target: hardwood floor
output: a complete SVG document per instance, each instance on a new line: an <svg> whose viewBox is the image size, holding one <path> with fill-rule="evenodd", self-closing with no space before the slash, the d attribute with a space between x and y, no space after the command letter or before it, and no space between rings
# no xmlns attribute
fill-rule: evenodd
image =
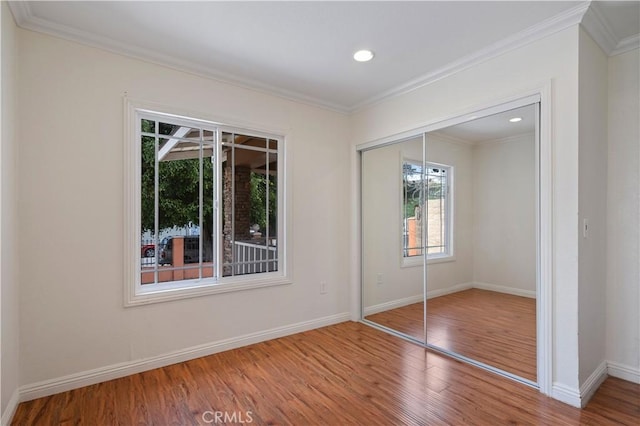
<svg viewBox="0 0 640 426"><path fill-rule="evenodd" d="M424 302L420 302L366 316L366 319L394 330L416 339L420 341L424 341Z"/></svg>
<svg viewBox="0 0 640 426"><path fill-rule="evenodd" d="M609 378L584 411L576 409L544 396L533 389L474 367L428 351L416 345L359 323L347 322L233 350L20 404L13 420L13 425L133 425L252 424L307 425L496 425L511 424L576 425L580 424L601 425L613 424L637 426L640 422L640 386Z"/></svg>
<svg viewBox="0 0 640 426"><path fill-rule="evenodd" d="M428 343L485 363L536 382L536 299L477 289L471 289L429 299L427 303L427 329ZM411 336L423 339L423 303L418 303L369 316L369 320L389 327Z"/></svg>

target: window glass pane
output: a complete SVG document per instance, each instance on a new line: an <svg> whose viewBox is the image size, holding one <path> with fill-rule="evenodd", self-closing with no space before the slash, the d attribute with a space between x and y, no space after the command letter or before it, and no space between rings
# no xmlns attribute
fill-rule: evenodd
<svg viewBox="0 0 640 426"><path fill-rule="evenodd" d="M255 231L252 227L251 218L251 168L256 156L264 155L263 153L241 149L235 146L227 152L227 158L223 165L223 178L224 216L223 220L225 253L223 276L246 274L250 267L247 258L248 252L253 250L250 246Z"/></svg>
<svg viewBox="0 0 640 426"><path fill-rule="evenodd" d="M202 239L203 251L203 261L202 278L214 277L214 267L216 240L214 235L215 231L215 212L214 207L216 183L215 168L215 160L212 150L213 146L204 145L203 150L204 155L202 164L203 200L202 204L203 206L202 225L200 233Z"/></svg>
<svg viewBox="0 0 640 426"><path fill-rule="evenodd" d="M423 184L422 177L423 169L422 165L404 161L403 166L403 245L404 249L403 256L406 257L418 256L422 255L422 223L421 206L422 188Z"/></svg>
<svg viewBox="0 0 640 426"><path fill-rule="evenodd" d="M242 145L235 145L233 149L229 147L225 148L226 161L223 162L223 221L224 253L223 276L251 274L277 270L277 265L274 261L276 250L272 245L277 243L276 235L277 213L277 155L249 149L244 149Z"/></svg>
<svg viewBox="0 0 640 426"><path fill-rule="evenodd" d="M200 208L199 204L200 182L200 170L199 147L195 144L187 142L175 142L170 140L165 147L171 145L171 149L167 151L162 157L159 150L158 175L158 221L157 226L159 235L163 242L158 249L158 262L161 267L159 274L159 281L176 281L193 278L193 272L184 269L199 263L200 231L199 220Z"/></svg>
<svg viewBox="0 0 640 426"><path fill-rule="evenodd" d="M266 148L266 139L262 138L244 135L236 134L234 139L234 143L238 145L257 147L262 148Z"/></svg>
<svg viewBox="0 0 640 426"><path fill-rule="evenodd" d="M155 121L150 120L146 119L141 119L141 132L146 133L155 133Z"/></svg>
<svg viewBox="0 0 640 426"><path fill-rule="evenodd" d="M210 143L215 141L215 132L214 132L210 130L204 130L203 133L203 142L208 142Z"/></svg>
<svg viewBox="0 0 640 426"><path fill-rule="evenodd" d="M140 184L141 204L141 245L140 249L141 263L141 283L146 284L154 282L155 278L154 272L157 241L154 236L155 222L155 137L142 136L141 139L141 180ZM143 120L143 130L147 126L154 126L153 122L144 124L145 120Z"/></svg>
<svg viewBox="0 0 640 426"><path fill-rule="evenodd" d="M446 201L447 175L446 169L442 168L428 167L426 171L427 187L428 194L427 201L427 216L428 230L427 228L428 243L427 254L441 254L446 253L446 227L447 205Z"/></svg>
<svg viewBox="0 0 640 426"><path fill-rule="evenodd" d="M168 139L164 139L160 138L160 146L158 154L158 161L162 162L165 161L170 161L184 159L199 159L200 153L200 144L197 142L186 141L181 139L172 138Z"/></svg>
<svg viewBox="0 0 640 426"><path fill-rule="evenodd" d="M268 227L268 231L266 237L266 243L269 248L268 257L269 261L267 265L268 271L278 271L278 237L278 161L278 157L276 153L268 154L269 162L269 169L266 178L267 182L265 182L267 195L268 217L266 221Z"/></svg>
<svg viewBox="0 0 640 426"><path fill-rule="evenodd" d="M180 126L176 124L173 124L160 122L158 125L158 133L161 135L173 135Z"/></svg>
<svg viewBox="0 0 640 426"><path fill-rule="evenodd" d="M265 158L264 165L252 171L251 176L251 218L253 243L266 247L261 252L259 258L255 259L255 272L265 272L277 270L276 257L277 234L276 230L277 222L277 156L274 154L269 155L261 154Z"/></svg>
<svg viewBox="0 0 640 426"><path fill-rule="evenodd" d="M221 141L223 145L227 145L233 143L233 136L231 133L225 132L221 132Z"/></svg>

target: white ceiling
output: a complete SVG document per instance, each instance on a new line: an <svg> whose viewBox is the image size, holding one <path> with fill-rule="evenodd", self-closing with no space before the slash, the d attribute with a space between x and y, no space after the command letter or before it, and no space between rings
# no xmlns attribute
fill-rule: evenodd
<svg viewBox="0 0 640 426"><path fill-rule="evenodd" d="M48 33L162 64L342 111L351 111L380 99L421 85L530 41L580 22L589 2L545 1L482 2L478 1L342 2L72 2L11 2L10 6L18 24L25 28ZM640 1L608 3L599 8L596 22L604 22L608 43L613 45L639 32ZM353 52L362 48L372 49L376 55L370 63L356 63L352 58Z"/></svg>
<svg viewBox="0 0 640 426"><path fill-rule="evenodd" d="M602 1L596 3L602 15L602 19L607 23L614 35L619 40L623 40L638 35L640 24L640 2L636 1Z"/></svg>
<svg viewBox="0 0 640 426"><path fill-rule="evenodd" d="M442 129L434 133L447 136L460 141L472 144L500 140L521 135L534 133L535 129L535 105L528 105L499 113L469 121ZM513 123L508 120L516 117L522 118L521 121Z"/></svg>

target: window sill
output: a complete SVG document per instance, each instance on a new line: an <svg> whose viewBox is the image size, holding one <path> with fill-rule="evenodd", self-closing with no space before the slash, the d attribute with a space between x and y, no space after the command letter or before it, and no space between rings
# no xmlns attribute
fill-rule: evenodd
<svg viewBox="0 0 640 426"><path fill-rule="evenodd" d="M209 280L205 281L195 280L185 281L183 286L159 288L155 285L150 285L138 286L134 294L129 294L125 295L124 307L130 307L171 301L204 296L208 295L241 291L259 288L291 284L293 282L288 278L283 276L246 278L246 276L239 276L226 278L222 281Z"/></svg>
<svg viewBox="0 0 640 426"><path fill-rule="evenodd" d="M406 268L419 267L423 266L423 258L420 256L416 257L408 258L401 258L401 268ZM456 257L452 255L446 255L448 256L433 257L427 259L427 265L452 262L456 262Z"/></svg>

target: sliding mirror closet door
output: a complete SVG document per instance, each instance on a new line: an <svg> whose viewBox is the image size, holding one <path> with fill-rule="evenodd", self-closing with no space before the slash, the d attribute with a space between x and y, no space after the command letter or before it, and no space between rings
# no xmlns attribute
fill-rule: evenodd
<svg viewBox="0 0 640 426"><path fill-rule="evenodd" d="M364 320L423 343L425 339L424 281L425 273L423 258L423 237L426 231L422 228L423 172L423 135L402 141L361 151L362 276L362 313Z"/></svg>
<svg viewBox="0 0 640 426"><path fill-rule="evenodd" d="M537 154L537 103L434 131L426 134L427 224L428 253L427 280L427 345L506 372L532 383L537 382L536 320L538 215Z"/></svg>

